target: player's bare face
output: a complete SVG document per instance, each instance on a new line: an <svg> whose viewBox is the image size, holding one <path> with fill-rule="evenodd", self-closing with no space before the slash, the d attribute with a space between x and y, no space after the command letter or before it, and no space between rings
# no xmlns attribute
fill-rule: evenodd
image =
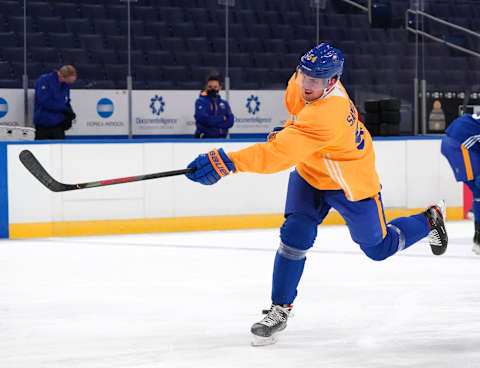
<svg viewBox="0 0 480 368"><path fill-rule="evenodd" d="M304 100L308 102L310 102L320 98L323 95L324 91L322 90L314 90L302 87L302 95Z"/></svg>
<svg viewBox="0 0 480 368"><path fill-rule="evenodd" d="M297 75L297 82L301 89L303 99L308 102L313 101L319 98L323 95L326 84L328 85L328 80L323 79L319 78L314 78L307 75L299 71Z"/></svg>

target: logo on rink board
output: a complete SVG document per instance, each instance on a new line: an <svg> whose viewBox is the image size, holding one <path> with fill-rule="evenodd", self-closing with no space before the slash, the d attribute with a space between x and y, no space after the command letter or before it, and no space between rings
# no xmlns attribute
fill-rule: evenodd
<svg viewBox="0 0 480 368"><path fill-rule="evenodd" d="M7 101L3 98L0 97L0 118L2 118L7 115L8 111L8 105Z"/></svg>
<svg viewBox="0 0 480 368"><path fill-rule="evenodd" d="M258 112L260 111L260 102L258 96L254 96L253 93L251 96L247 98L246 108L248 109L248 113L254 115Z"/></svg>
<svg viewBox="0 0 480 368"><path fill-rule="evenodd" d="M98 115L102 118L108 118L113 114L114 110L114 105L112 101L107 98L103 98L98 101L97 106L97 111Z"/></svg>
<svg viewBox="0 0 480 368"><path fill-rule="evenodd" d="M153 115L160 115L164 110L165 103L162 96L155 95L154 97L150 99L151 102L149 106L151 110Z"/></svg>

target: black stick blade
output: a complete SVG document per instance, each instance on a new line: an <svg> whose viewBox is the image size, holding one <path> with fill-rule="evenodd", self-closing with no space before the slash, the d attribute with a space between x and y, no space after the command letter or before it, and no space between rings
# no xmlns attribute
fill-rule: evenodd
<svg viewBox="0 0 480 368"><path fill-rule="evenodd" d="M66 184L60 183L54 179L49 174L35 157L29 150L24 150L20 153L19 158L22 163L29 172L48 189L55 192L60 192L78 189L75 185Z"/></svg>

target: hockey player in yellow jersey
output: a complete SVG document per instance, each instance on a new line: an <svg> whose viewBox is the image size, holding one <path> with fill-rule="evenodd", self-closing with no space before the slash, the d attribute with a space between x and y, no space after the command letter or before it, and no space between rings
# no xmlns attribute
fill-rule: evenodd
<svg viewBox="0 0 480 368"><path fill-rule="evenodd" d="M322 223L331 208L336 209L345 220L352 238L366 255L374 260L381 261L428 236L432 252L436 255L443 254L447 247L448 239L445 227L445 203L440 201L419 214L395 219L387 224L384 215L379 178L375 168L375 155L371 136L359 119L357 111L340 81L343 70L344 59L341 52L325 41L302 56L296 71L289 80L284 103L291 115L283 127L270 134L267 142L254 144L242 150L226 153L220 148L199 156L187 166L196 170L186 175L189 179L209 186L231 172L273 173L296 167L290 174L284 216L285 220L280 230L280 244L275 257L271 298L272 303L264 318L252 326L251 331L255 338L254 345L263 345L273 343L277 333L285 328L303 271L308 249L312 247L316 237L318 225Z"/></svg>

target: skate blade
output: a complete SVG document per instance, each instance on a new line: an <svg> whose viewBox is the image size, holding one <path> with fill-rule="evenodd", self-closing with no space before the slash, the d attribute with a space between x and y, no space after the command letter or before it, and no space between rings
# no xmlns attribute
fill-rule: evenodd
<svg viewBox="0 0 480 368"><path fill-rule="evenodd" d="M275 336L265 337L254 335L252 333L253 338L251 344L251 345L255 347L262 346L266 346L274 344L279 340Z"/></svg>
<svg viewBox="0 0 480 368"><path fill-rule="evenodd" d="M480 246L476 244L474 244L472 248L473 253L477 254L475 255L480 255Z"/></svg>

